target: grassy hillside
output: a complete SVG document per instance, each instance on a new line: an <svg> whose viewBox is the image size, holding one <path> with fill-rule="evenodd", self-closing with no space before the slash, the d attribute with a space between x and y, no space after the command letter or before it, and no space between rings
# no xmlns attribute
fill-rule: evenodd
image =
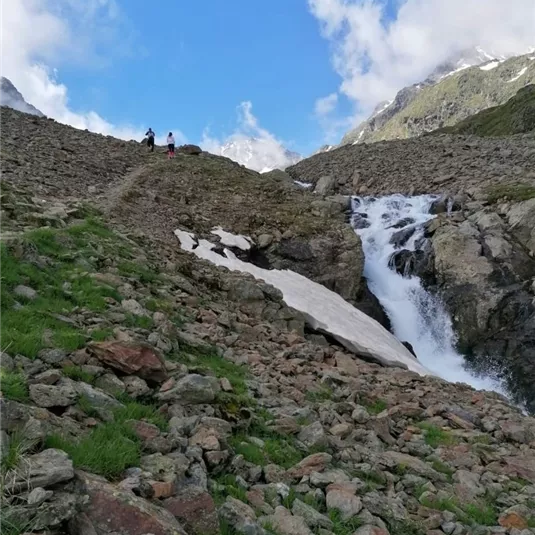
<svg viewBox="0 0 535 535"><path fill-rule="evenodd" d="M440 129L435 132L439 133L466 134L472 134L480 136L503 136L530 132L535 130L535 85L532 84L520 89L515 96L508 100L505 104L487 109L467 118L453 126Z"/></svg>

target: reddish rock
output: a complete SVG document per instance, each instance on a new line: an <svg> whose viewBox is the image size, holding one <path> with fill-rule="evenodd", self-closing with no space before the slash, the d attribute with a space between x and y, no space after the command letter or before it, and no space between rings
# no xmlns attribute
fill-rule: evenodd
<svg viewBox="0 0 535 535"><path fill-rule="evenodd" d="M143 441L146 441L154 439L160 435L160 431L158 427L153 424L141 421L135 420L131 420L127 423L133 430L137 437Z"/></svg>
<svg viewBox="0 0 535 535"><path fill-rule="evenodd" d="M172 482L152 481L150 483L154 491L153 498L157 499L158 498L168 498L174 495L174 486Z"/></svg>
<svg viewBox="0 0 535 535"><path fill-rule="evenodd" d="M89 523L98 535L116 534L123 535L144 535L148 533L155 535L187 535L183 528L172 514L142 498L136 496L131 492L123 490L109 483L103 478L82 472L77 472L77 477L83 493L88 495L89 501L84 507L84 512Z"/></svg>
<svg viewBox="0 0 535 535"><path fill-rule="evenodd" d="M505 528L510 529L515 528L521 530L528 528L528 522L523 516L518 513L514 511L506 512L499 517L498 521L499 525Z"/></svg>
<svg viewBox="0 0 535 535"><path fill-rule="evenodd" d="M187 486L178 490L176 497L167 498L164 503L165 508L177 518L191 534L200 535L210 535L219 533L219 521L215 504L210 494L200 487L194 486Z"/></svg>
<svg viewBox="0 0 535 535"><path fill-rule="evenodd" d="M112 342L97 342L90 344L89 349L92 354L102 363L122 372L129 375L135 375L146 380L156 382L161 382L167 380L167 373L165 368L164 359L150 346L133 342Z"/></svg>
<svg viewBox="0 0 535 535"><path fill-rule="evenodd" d="M308 456L286 472L289 478L299 479L314 472L323 472L332 459L331 455L327 453L316 453Z"/></svg>
<svg viewBox="0 0 535 535"><path fill-rule="evenodd" d="M246 494L248 502L254 507L258 509L262 508L265 504L264 494L261 489L250 489Z"/></svg>
<svg viewBox="0 0 535 535"><path fill-rule="evenodd" d="M521 477L530 481L531 482L535 482L535 456L531 455L520 455L505 458L504 460L506 464L504 472L510 475Z"/></svg>
<svg viewBox="0 0 535 535"><path fill-rule="evenodd" d="M164 392L169 390L175 385L176 381L174 378L170 378L164 382L161 386L160 388L160 392Z"/></svg>

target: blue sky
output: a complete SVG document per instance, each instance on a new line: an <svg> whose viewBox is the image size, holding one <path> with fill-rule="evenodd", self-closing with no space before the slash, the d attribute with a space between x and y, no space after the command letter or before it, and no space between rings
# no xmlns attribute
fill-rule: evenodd
<svg viewBox="0 0 535 535"><path fill-rule="evenodd" d="M126 29L134 43L135 53L117 59L109 66L88 68L69 63L61 68L59 80L68 87L70 107L77 110L95 110L113 124L129 123L150 126L159 133L178 126L190 141L198 142L207 126L213 136L224 137L236 128L236 108L243 101L252 101L254 113L263 127L283 139L293 149L306 154L323 144L323 132L313 113L315 100L322 95L336 91L340 78L331 68L328 42L321 38L317 21L311 14L304 0L204 0L200 2L150 2L138 0L121 0L117 4L129 21Z"/></svg>
<svg viewBox="0 0 535 535"><path fill-rule="evenodd" d="M50 117L73 126L120 137L141 137L149 125L161 136L169 130L181 131L190 143L209 142L214 151L231 136L254 134L266 140L267 150L276 152L280 142L306 156L326 142L337 143L344 132L366 117L380 101L392 99L401 87L423 80L438 63L476 44L500 54L522 53L534 44L535 11L532 0L327 0L167 0L18 0L2 3L2 74L10 78L26 99Z"/></svg>

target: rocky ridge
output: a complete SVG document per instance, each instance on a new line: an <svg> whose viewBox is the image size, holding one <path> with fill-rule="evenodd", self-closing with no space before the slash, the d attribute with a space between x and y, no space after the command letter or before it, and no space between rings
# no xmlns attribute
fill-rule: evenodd
<svg viewBox="0 0 535 535"><path fill-rule="evenodd" d="M380 103L370 118L345 135L340 145L366 143L388 140L411 138L443 127L452 126L464 119L487 108L503 104L524 86L535 82L535 69L534 52L528 54L507 59L478 54L471 58L463 58L454 64L450 63L440 67L425 81L402 89L392 102Z"/></svg>
<svg viewBox="0 0 535 535"><path fill-rule="evenodd" d="M62 127L57 132L58 146L41 145L40 159L26 151L25 130L36 139L59 125L2 109L2 340L1 371L2 529L12 534L47 532L53 534L256 534L389 535L492 534L527 535L535 532L535 422L495 393L476 392L470 387L362 361L319 334L307 331L302 316L287 307L276 289L242 274L228 272L182 252L163 232L174 227L164 218L185 216L181 223L207 237L220 211L230 231L248 231L257 245L262 234L255 233L250 190L232 203L246 177L251 180L266 208L264 226L277 241L275 230L288 226L284 197L297 204L292 233L312 239L329 220L341 230L344 210L329 208L329 184L322 183L326 196L306 194L283 182L285 175L265 175L264 194L257 176L222 158L185 154L174 162L160 161L161 153L147 156L142 147ZM182 191L185 199L174 213L161 201ZM117 152L101 169L97 163L108 147ZM306 202L316 222L304 228ZM274 250L265 256L282 263ZM233 214L243 202L242 217ZM5 112L13 130L6 128Z"/></svg>
<svg viewBox="0 0 535 535"><path fill-rule="evenodd" d="M25 100L23 96L8 78L2 76L0 79L0 105L9 107L19 111L43 117L43 113Z"/></svg>

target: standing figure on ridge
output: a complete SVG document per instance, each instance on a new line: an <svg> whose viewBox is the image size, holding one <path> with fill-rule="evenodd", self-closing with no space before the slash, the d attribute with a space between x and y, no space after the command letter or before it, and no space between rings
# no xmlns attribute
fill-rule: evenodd
<svg viewBox="0 0 535 535"><path fill-rule="evenodd" d="M151 152L154 152L155 140L155 133L151 130L153 129L149 128L145 135L148 136L147 142L147 146L150 148Z"/></svg>
<svg viewBox="0 0 535 535"><path fill-rule="evenodd" d="M167 138L168 152L168 159L174 158L175 144L175 140L173 135L170 131L169 134Z"/></svg>

